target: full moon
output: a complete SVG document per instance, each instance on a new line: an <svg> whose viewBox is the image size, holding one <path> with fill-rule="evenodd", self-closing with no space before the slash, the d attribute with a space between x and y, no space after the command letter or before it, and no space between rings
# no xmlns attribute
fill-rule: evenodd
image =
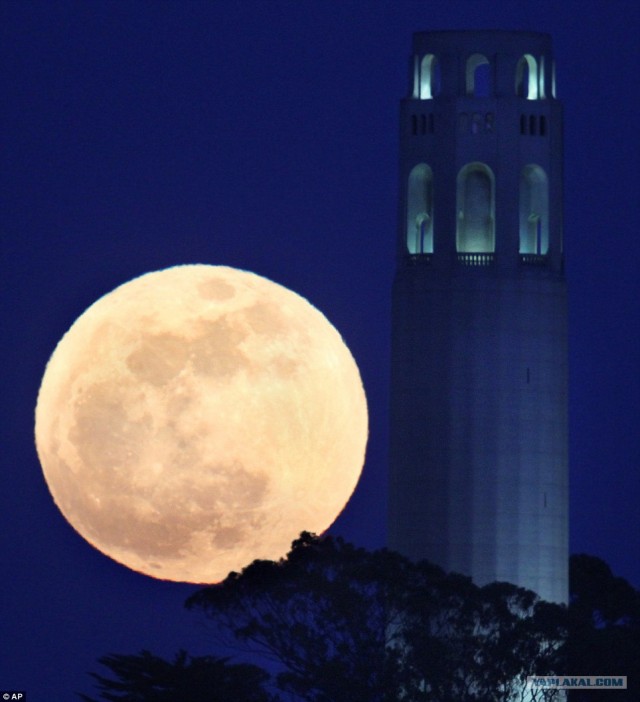
<svg viewBox="0 0 640 702"><path fill-rule="evenodd" d="M161 579L199 583L215 583L257 559L280 559L301 531L324 532L349 500L362 470L368 430L367 405L357 365L338 332L316 308L294 292L252 273L222 266L184 265L142 275L105 295L85 311L62 338L47 365L38 396L35 423L36 446L46 481L56 504L75 531L103 553L131 569Z"/></svg>

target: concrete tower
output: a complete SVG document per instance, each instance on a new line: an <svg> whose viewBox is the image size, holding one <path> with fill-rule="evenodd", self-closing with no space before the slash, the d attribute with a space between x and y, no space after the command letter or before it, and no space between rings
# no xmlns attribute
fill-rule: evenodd
<svg viewBox="0 0 640 702"><path fill-rule="evenodd" d="M562 248L562 108L555 95L555 70L550 36L538 33L493 31L440 31L414 34L409 97L401 102L400 171L400 203L397 266L393 290L389 536L389 546L415 559L426 558L449 570L471 575L477 584L505 580L532 589L547 601L566 602L568 586L567 337L566 296Z"/></svg>

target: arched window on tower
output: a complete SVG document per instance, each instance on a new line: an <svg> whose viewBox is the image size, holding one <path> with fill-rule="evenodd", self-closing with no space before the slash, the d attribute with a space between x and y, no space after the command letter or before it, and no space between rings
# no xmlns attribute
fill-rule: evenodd
<svg viewBox="0 0 640 702"><path fill-rule="evenodd" d="M434 249L433 240L433 175L430 167L423 163L415 166L409 174L407 200L407 249L410 254L432 254Z"/></svg>
<svg viewBox="0 0 640 702"><path fill-rule="evenodd" d="M529 164L522 169L520 180L520 217L519 254L547 255L549 246L548 180L544 171L539 165Z"/></svg>
<svg viewBox="0 0 640 702"><path fill-rule="evenodd" d="M489 97L491 94L491 83L490 64L488 59L483 54L473 54L467 59L466 66L466 94L470 96L481 97Z"/></svg>
<svg viewBox="0 0 640 702"><path fill-rule="evenodd" d="M424 100L433 98L440 93L440 67L436 56L432 54L426 54L420 62L419 71L419 98Z"/></svg>
<svg viewBox="0 0 640 702"><path fill-rule="evenodd" d="M457 221L456 244L458 253L493 253L495 249L495 219L494 215L495 207L494 201L495 181L493 173L487 165L479 162L473 162L463 167L458 174L457 183Z"/></svg>
<svg viewBox="0 0 640 702"><path fill-rule="evenodd" d="M532 100L538 99L538 72L537 63L534 57L529 54L525 54L519 59L516 69L516 77L515 81L516 89L516 96L523 97Z"/></svg>

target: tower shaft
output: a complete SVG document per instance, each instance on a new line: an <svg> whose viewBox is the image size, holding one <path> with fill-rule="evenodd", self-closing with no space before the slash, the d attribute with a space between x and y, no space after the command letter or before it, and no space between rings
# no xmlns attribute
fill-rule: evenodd
<svg viewBox="0 0 640 702"><path fill-rule="evenodd" d="M449 570L470 574L479 585L499 579L527 587L550 601L566 601L568 560L567 357L566 287L562 258L562 112L554 93L553 62L550 37L541 34L500 32L435 32L415 34L410 96L401 104L400 204L397 267L393 290L389 523L389 546L415 559L426 558Z"/></svg>

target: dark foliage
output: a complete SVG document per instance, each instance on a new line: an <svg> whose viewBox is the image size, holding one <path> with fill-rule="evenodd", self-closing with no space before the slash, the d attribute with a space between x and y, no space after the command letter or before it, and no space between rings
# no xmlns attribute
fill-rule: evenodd
<svg viewBox="0 0 640 702"><path fill-rule="evenodd" d="M555 691L537 691L533 698L524 683L528 675L628 675L629 691L616 691L616 701L640 700L640 594L595 557L571 557L570 607L542 602L534 593L504 582L477 588L468 577L447 573L427 562L415 563L389 550L370 552L333 537L318 538L305 532L294 542L288 557L279 562L255 561L240 574L232 572L222 584L200 590L187 601L187 606L205 612L230 645L268 658L277 669L274 682L286 699L310 702L504 702L563 700ZM99 661L113 673L111 678L93 673L102 701L117 702L278 702L265 690L271 676L255 665L229 663L228 658L192 657L181 651L171 663L144 651L138 655L109 655ZM609 702L610 692L571 691L569 702ZM83 702L98 702L84 694Z"/></svg>
<svg viewBox="0 0 640 702"><path fill-rule="evenodd" d="M385 702L434 700L464 702L489 702L516 699L523 689L526 675L557 672L557 656L566 635L566 609L540 601L535 594L504 582L478 588L467 577L446 573L427 562L416 564L394 552L382 550L371 553L337 539L303 534L294 544L288 558L277 563L256 561L240 574L232 573L222 584L201 590L187 601L187 607L201 609L248 650L269 656L283 667L276 680L281 690L308 702Z"/></svg>
<svg viewBox="0 0 640 702"><path fill-rule="evenodd" d="M248 664L229 664L228 659L209 656L192 657L180 650L172 663L145 651L135 655L106 655L98 661L110 670L115 678L108 678L95 673L90 674L97 682L101 700L112 702L230 702L276 702L266 692L263 686L270 676L259 667ZM80 698L85 702L98 702L93 698L80 694Z"/></svg>
<svg viewBox="0 0 640 702"><path fill-rule="evenodd" d="M617 702L638 702L640 698L640 591L635 590L625 579L614 576L607 564L598 558L582 554L570 557L570 607L569 638L567 648L567 672L572 675L627 675L628 690L624 691L572 691L569 696L571 702L610 702L614 696Z"/></svg>

